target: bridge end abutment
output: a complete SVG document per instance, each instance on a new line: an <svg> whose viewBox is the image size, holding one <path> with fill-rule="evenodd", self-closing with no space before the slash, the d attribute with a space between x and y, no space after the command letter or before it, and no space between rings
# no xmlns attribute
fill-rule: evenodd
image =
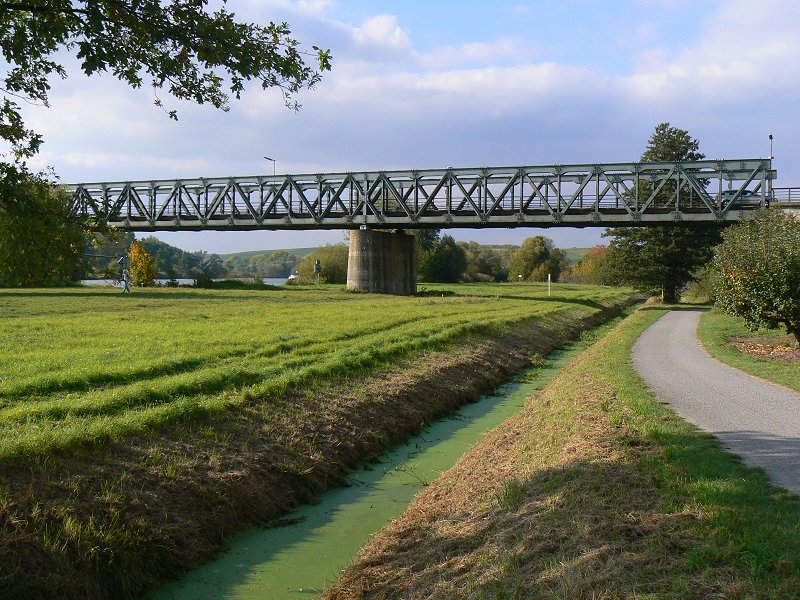
<svg viewBox="0 0 800 600"><path fill-rule="evenodd" d="M416 293L416 281L417 263L415 237L400 230L393 232L376 231L368 229L351 230L348 262L347 289L353 291L400 295L412 295Z"/></svg>

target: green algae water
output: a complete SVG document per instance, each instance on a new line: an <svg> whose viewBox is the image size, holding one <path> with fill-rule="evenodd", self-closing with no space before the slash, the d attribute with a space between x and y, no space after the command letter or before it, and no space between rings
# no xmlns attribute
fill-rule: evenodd
<svg viewBox="0 0 800 600"><path fill-rule="evenodd" d="M322 495L318 504L302 506L286 516L285 521L293 524L271 529L252 529L233 538L228 549L217 559L198 568L179 581L161 588L148 596L152 600L198 599L275 600L319 597L353 559L367 538L402 513L421 488L451 466L488 431L519 411L529 396L546 385L553 376L597 337L597 328L549 356L544 367L530 369L475 403L464 406L454 414L431 424L420 434L381 456L378 462L353 471L348 475L349 487L330 490Z"/></svg>

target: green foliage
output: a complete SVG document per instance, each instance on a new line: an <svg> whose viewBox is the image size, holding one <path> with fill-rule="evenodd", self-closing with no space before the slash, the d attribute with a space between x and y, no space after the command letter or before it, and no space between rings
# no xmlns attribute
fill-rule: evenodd
<svg viewBox="0 0 800 600"><path fill-rule="evenodd" d="M699 268L693 275L693 280L688 283L681 297L682 302L705 304L713 302L716 276L716 271L710 263Z"/></svg>
<svg viewBox="0 0 800 600"><path fill-rule="evenodd" d="M465 250L457 244L452 236L446 235L439 238L437 230L424 230L422 239L418 238L418 278L424 282L456 282L461 280L467 266L467 256ZM431 240L429 231L436 231L436 237Z"/></svg>
<svg viewBox="0 0 800 600"><path fill-rule="evenodd" d="M166 278L193 278L197 270L202 270L203 261L208 255L204 252L187 252L164 242L151 235L140 240L141 246L152 255L159 270L158 276Z"/></svg>
<svg viewBox="0 0 800 600"><path fill-rule="evenodd" d="M458 244L465 252L467 261L464 276L465 281L496 281L494 282L506 281L508 278L507 266L504 262L504 255L497 250L489 246L482 245L473 241L468 242L459 242Z"/></svg>
<svg viewBox="0 0 800 600"><path fill-rule="evenodd" d="M288 277L295 269L301 260L299 256L293 254L286 250L276 250L271 252L258 254L251 256L247 262L247 270L253 277L262 277L279 278Z"/></svg>
<svg viewBox="0 0 800 600"><path fill-rule="evenodd" d="M517 286L513 298L504 298L502 284L467 286L469 296L419 298L354 294L328 286L303 290L250 291L153 288L138 291L135 303L114 301L117 291L79 288L54 300L52 290L36 293L0 290L0 446L0 458L22 454L40 454L81 444L101 443L110 437L120 438L213 414L237 403L269 399L297 389L393 363L416 352L440 348L471 333L533 319L555 324L596 313L596 302L618 301L626 291L587 287L559 290L564 300L536 301L547 293L541 285ZM591 307L576 300L589 300Z"/></svg>
<svg viewBox="0 0 800 600"><path fill-rule="evenodd" d="M66 71L60 63L65 57L64 50L74 55L85 75L108 72L134 88L143 86L145 73L154 88L166 88L174 97L227 110L229 94L238 99L248 81L255 80L265 89L278 88L289 107L298 107L293 97L303 89L312 87L320 80L320 73L330 69L330 53L315 47L313 54L300 50L287 25L270 23L264 26L238 21L225 7L213 12L208 9L206 0L159 2L132 0L55 0L48 2L2 2L0 14L0 48L4 60L10 67L1 86L8 95L0 106L0 136L11 144L18 156L29 156L38 151L42 139L24 126L17 104L9 96L47 105L50 76L66 77ZM307 58L313 58L315 69L305 64ZM172 109L169 117L178 118Z"/></svg>
<svg viewBox="0 0 800 600"><path fill-rule="evenodd" d="M336 244L328 244L305 256L296 268L302 282L310 283L316 281L314 270L315 261L319 260L321 264L320 282L336 284L347 283L347 270L349 250L349 246L343 242Z"/></svg>
<svg viewBox="0 0 800 600"><path fill-rule="evenodd" d="M511 255L508 271L508 276L511 281L516 281L520 279L527 281L546 281L549 273L553 281L558 281L561 273L566 264L566 255L556 247L550 239L542 236L534 236L524 240L520 248Z"/></svg>
<svg viewBox="0 0 800 600"><path fill-rule="evenodd" d="M715 303L723 312L743 318L746 324L753 329L763 326L770 328L783 327L800 343L800 221L778 209L758 210L752 220L746 221L728 229L723 235L724 240L717 249L713 264L718 273L715 290Z"/></svg>
<svg viewBox="0 0 800 600"><path fill-rule="evenodd" d="M603 245L598 245L586 251L582 258L575 264L570 266L561 276L561 280L566 282L581 283L587 283L603 285L612 285L615 283L609 271L608 266L609 251L607 246Z"/></svg>
<svg viewBox="0 0 800 600"><path fill-rule="evenodd" d="M650 293L661 292L662 302L675 303L682 288L689 282L694 280L694 272L711 259L713 246L719 243L721 227L715 224L690 226L677 224L670 226L657 226L646 228L625 227L609 229L603 235L612 237L608 259L608 273L611 278ZM673 127L668 123L660 123L655 129L641 158L642 161L659 162L677 162L699 160L705 156L699 152L699 142L691 137L686 130ZM654 200L654 206L669 206L676 192L674 182L667 182ZM648 197L653 189L649 182L640 182L639 197Z"/></svg>
<svg viewBox="0 0 800 600"><path fill-rule="evenodd" d="M440 240L441 234L441 229L434 229L425 228L414 231L418 254L427 253L431 252L435 244Z"/></svg>
<svg viewBox="0 0 800 600"><path fill-rule="evenodd" d="M608 272L610 278L649 293L660 293L663 303L673 303L678 301L680 291L687 283L694 280L697 269L711 260L714 246L721 240L722 227L718 225L678 225L641 228L630 227L609 229L603 235L613 237L609 245Z"/></svg>
<svg viewBox="0 0 800 600"><path fill-rule="evenodd" d="M222 278L226 273L224 264L220 256L216 254L209 254L205 251L201 251L193 254L197 257L198 262L198 266L192 269L191 276L194 280L209 282L217 278Z"/></svg>
<svg viewBox="0 0 800 600"><path fill-rule="evenodd" d="M86 223L70 213L70 197L42 176L32 174L20 168L0 163L0 286L41 286L52 285L78 279L81 271L85 238Z"/></svg>
<svg viewBox="0 0 800 600"><path fill-rule="evenodd" d="M84 274L86 278L120 279L122 266L118 263L119 258L127 255L130 245L135 239L134 233L115 229L111 229L102 233L94 233L87 237L85 249L84 264Z"/></svg>
<svg viewBox="0 0 800 600"><path fill-rule="evenodd" d="M669 122L663 122L656 126L654 133L650 137L645 151L640 158L642 162L661 162L694 161L703 159L705 155L699 152L699 141L691 137L687 131L675 127L671 127Z"/></svg>
<svg viewBox="0 0 800 600"><path fill-rule="evenodd" d="M129 268L132 284L136 286L148 287L153 285L158 273L158 269L155 263L153 256L138 242L135 241L131 243L128 253L130 267Z"/></svg>

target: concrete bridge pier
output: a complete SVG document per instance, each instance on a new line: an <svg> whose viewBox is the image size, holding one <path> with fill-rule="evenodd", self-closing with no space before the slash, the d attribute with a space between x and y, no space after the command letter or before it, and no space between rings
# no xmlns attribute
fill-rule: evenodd
<svg viewBox="0 0 800 600"><path fill-rule="evenodd" d="M348 263L347 290L400 295L412 295L416 293L416 282L417 262L415 236L398 229L392 232L376 231L366 228L351 230Z"/></svg>

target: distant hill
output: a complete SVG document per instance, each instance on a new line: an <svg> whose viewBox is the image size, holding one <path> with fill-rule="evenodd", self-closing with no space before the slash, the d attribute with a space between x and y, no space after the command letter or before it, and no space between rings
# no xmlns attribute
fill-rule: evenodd
<svg viewBox="0 0 800 600"><path fill-rule="evenodd" d="M312 247L308 248L294 248L286 249L258 250L234 253L218 254L223 261L231 257L240 257L248 259L255 255L267 254L267 255L280 250L284 250L290 254L298 257L302 257L315 251L319 248L316 247Z"/></svg>
<svg viewBox="0 0 800 600"><path fill-rule="evenodd" d="M568 262L572 264L579 262L591 248L572 247L568 248L560 248L566 255Z"/></svg>

